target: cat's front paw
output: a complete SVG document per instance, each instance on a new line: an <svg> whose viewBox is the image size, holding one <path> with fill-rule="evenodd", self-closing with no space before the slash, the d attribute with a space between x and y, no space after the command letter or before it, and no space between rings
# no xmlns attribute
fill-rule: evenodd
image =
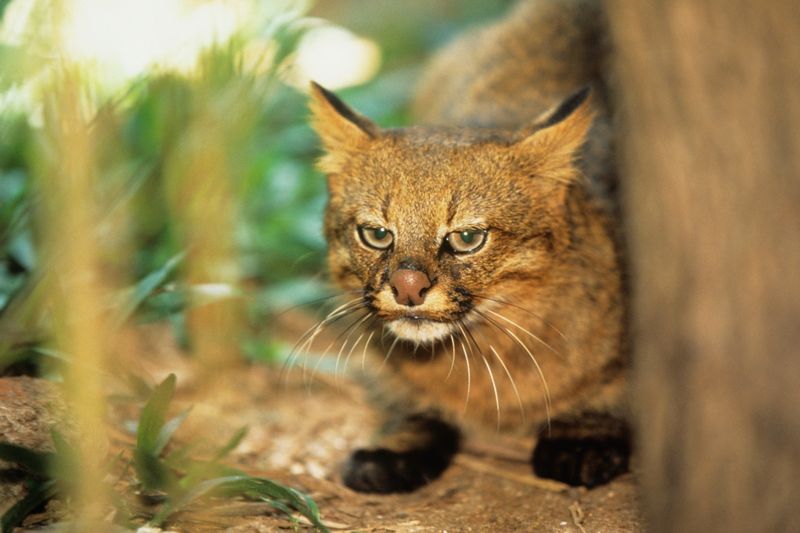
<svg viewBox="0 0 800 533"><path fill-rule="evenodd" d="M415 450L403 452L397 452L382 448L375 449L357 449L344 465L342 474L344 483L352 489L360 492L383 493L410 492L426 484L439 476L449 465L451 457L436 453L430 450Z"/></svg>
<svg viewBox="0 0 800 533"><path fill-rule="evenodd" d="M624 438L541 438L534 450L532 461L534 471L538 476L557 480L573 486L581 486L592 487L606 483L615 477L629 470L630 442Z"/></svg>

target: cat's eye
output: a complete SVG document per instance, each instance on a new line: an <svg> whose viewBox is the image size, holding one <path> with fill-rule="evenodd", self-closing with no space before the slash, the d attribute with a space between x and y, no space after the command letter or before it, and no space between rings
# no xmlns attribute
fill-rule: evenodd
<svg viewBox="0 0 800 533"><path fill-rule="evenodd" d="M446 236L446 241L453 253L469 253L474 252L481 248L485 242L487 232L484 230L463 230L450 233Z"/></svg>
<svg viewBox="0 0 800 533"><path fill-rule="evenodd" d="M393 234L387 229L383 227L373 227L359 226L358 231L360 237L364 244L372 248L381 250L389 248L393 242Z"/></svg>

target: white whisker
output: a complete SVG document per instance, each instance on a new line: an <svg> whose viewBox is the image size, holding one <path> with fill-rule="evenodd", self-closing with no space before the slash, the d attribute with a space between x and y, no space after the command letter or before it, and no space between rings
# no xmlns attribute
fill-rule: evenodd
<svg viewBox="0 0 800 533"><path fill-rule="evenodd" d="M526 420L526 414L523 403L516 384L510 372L501 356L498 353L494 347L491 344L489 347L497 359L504 370L512 386L514 392L517 399L521 414L522 418L524 424Z"/></svg>
<svg viewBox="0 0 800 533"><path fill-rule="evenodd" d="M562 357L564 356L561 353L545 341L522 326L516 322L506 317L505 316L490 309L486 309L485 311L501 319L517 328L531 337L558 355Z"/></svg>
<svg viewBox="0 0 800 533"><path fill-rule="evenodd" d="M315 325L310 328L301 336L301 340L305 338L301 345L293 350L293 355L287 360L287 364L292 365L304 353L310 353L313 343L317 336L323 331L326 326L360 308L363 304L363 298L357 298L343 304L332 311L324 318ZM303 367L303 379L305 380L307 369L307 361L304 360Z"/></svg>
<svg viewBox="0 0 800 533"><path fill-rule="evenodd" d="M336 308L329 312L326 316L306 330L299 338L290 351L282 366L280 376L281 382L285 387L289 372L295 365L298 359L300 358L307 347L310 349L309 336L315 336L314 333L322 330L327 324L339 319L354 310L360 307L364 304L364 298L363 296L349 300ZM279 316L284 313L301 306L317 303L340 297L345 294L361 293L361 290L350 290L339 294L331 295L292 306L274 316ZM308 364L305 360L304 366Z"/></svg>
<svg viewBox="0 0 800 533"><path fill-rule="evenodd" d="M496 417L497 429L499 432L500 426L500 414L501 410L498 390L491 366L490 366L481 349L468 326L463 326L462 330L468 338L468 345L470 353L474 355L476 350L483 361L490 377L490 381L493 391L496 407ZM475 350L471 349L474 347Z"/></svg>
<svg viewBox="0 0 800 533"><path fill-rule="evenodd" d="M455 362L455 351L456 353L454 337L452 333L450 334L450 338L452 349L451 360L451 364L447 375L445 379L446 382L449 379L452 374L454 368Z"/></svg>
<svg viewBox="0 0 800 533"><path fill-rule="evenodd" d="M365 367L366 355L369 344L373 337L375 333L375 329L371 331L364 345L361 361L361 368L362 372L365 371Z"/></svg>
<svg viewBox="0 0 800 533"><path fill-rule="evenodd" d="M486 367L490 377L490 381L492 386L493 391L496 405L497 419L497 428L499 431L500 425L500 406L498 390L495 381L490 365L485 357L481 351L479 353Z"/></svg>
<svg viewBox="0 0 800 533"><path fill-rule="evenodd" d="M464 341L466 338L466 334L464 331L463 327L459 322L458 326L462 333L462 336L460 340L461 345L466 365L467 375L467 391L465 403L463 411L466 412L470 397L471 387L471 372L468 354L465 346Z"/></svg>
<svg viewBox="0 0 800 533"><path fill-rule="evenodd" d="M540 315L531 310L516 304L504 300L478 295L472 295L476 298L493 302L520 310L530 315L540 321L545 325L554 330L564 341L569 342L566 336L562 331L546 320Z"/></svg>
<svg viewBox="0 0 800 533"><path fill-rule="evenodd" d="M335 380L338 379L338 373L340 358L346 344L352 334L367 320L374 314L370 312L347 328L353 330L348 335L339 351L337 355L334 374ZM357 339L350 349L345 359L345 368L350 356L364 334L362 333Z"/></svg>
<svg viewBox="0 0 800 533"><path fill-rule="evenodd" d="M297 358L304 353L308 354L311 353L311 348L317 336L324 330L326 326L362 308L364 302L357 302L353 300L335 309L328 314L317 326L311 335L297 350ZM306 377L308 369L308 360L303 360L303 381L306 381ZM334 339L322 352L323 356L330 350L335 341ZM311 377L313 378L319 367L319 362L318 360ZM344 305L351 305L345 308Z"/></svg>
<svg viewBox="0 0 800 533"><path fill-rule="evenodd" d="M306 380L306 366L304 363L303 370L303 377L305 382L306 390L309 391L310 383L313 382L326 353L330 350L336 341L334 340L322 351L320 357L318 357L317 361L311 373L310 379Z"/></svg>
<svg viewBox="0 0 800 533"><path fill-rule="evenodd" d="M350 358L353 352L358 345L365 334L363 331L357 338L355 342L352 346L348 352L343 364L343 372L347 375L347 370L349 363Z"/></svg>
<svg viewBox="0 0 800 533"><path fill-rule="evenodd" d="M550 430L551 412L551 399L548 385L543 372L538 362L530 350L519 338L516 334L508 328L504 328L507 333L524 349L531 359L537 371L542 382L545 394L545 402L548 430Z"/></svg>
<svg viewBox="0 0 800 533"><path fill-rule="evenodd" d="M308 350L310 351L313 341L325 326L342 317L360 308L363 303L363 298L355 299L333 310L321 321L318 324L309 338L303 345L308 345Z"/></svg>
<svg viewBox="0 0 800 533"><path fill-rule="evenodd" d="M383 369L394 349L400 339L397 336L392 343L389 350L386 355L381 365L378 370L379 372Z"/></svg>

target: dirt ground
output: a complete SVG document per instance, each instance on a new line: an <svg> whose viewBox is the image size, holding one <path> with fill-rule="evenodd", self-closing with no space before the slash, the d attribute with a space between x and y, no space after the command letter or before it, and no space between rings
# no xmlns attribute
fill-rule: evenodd
<svg viewBox="0 0 800 533"><path fill-rule="evenodd" d="M206 405L204 415L213 419L225 415L229 434L238 425L248 424L252 430L234 455L240 466L249 472L278 479L308 492L319 504L324 521L336 530L375 532L533 531L572 532L608 531L624 532L641 530L634 479L630 474L606 486L587 491L534 477L527 462L529 443L480 439L474 439L441 478L412 494L385 496L359 494L344 487L339 480L338 467L353 447L365 444L377 418L352 382L341 380L336 384L321 380L307 388L300 379L293 380L277 398L273 393L280 385L270 372L260 367L247 372L239 384L237 395L226 398L220 404ZM243 517L234 531L269 531L280 526L272 517Z"/></svg>
<svg viewBox="0 0 800 533"><path fill-rule="evenodd" d="M311 384L296 370L282 380L279 371L262 366L244 366L214 380L212 384L201 383L189 360L173 347L167 330L154 329L148 337L149 355L140 361L141 369L157 381L172 371L178 376L178 392L174 408L194 407L175 438L207 444L223 443L242 426L249 426L249 432L227 462L252 474L271 478L308 493L318 503L323 521L334 531L385 532L531 531L554 532L631 532L643 530L634 475L629 474L594 490L578 489L533 476L528 460L532 443L495 434L471 436L464 450L442 477L415 493L385 496L355 493L341 484L337 469L352 448L366 444L379 417L368 404L359 386L351 380L319 374ZM263 532L311 528L292 523L265 504L230 500L212 509L180 514L168 526L169 531L204 531ZM130 447L133 437L121 430L112 432L111 449ZM0 425L3 417L3 399L0 393Z"/></svg>

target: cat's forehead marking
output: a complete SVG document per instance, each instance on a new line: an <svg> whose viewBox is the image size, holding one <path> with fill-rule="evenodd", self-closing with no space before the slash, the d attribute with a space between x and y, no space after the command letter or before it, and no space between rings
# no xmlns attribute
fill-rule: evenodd
<svg viewBox="0 0 800 533"><path fill-rule="evenodd" d="M389 222L387 214L383 206L365 206L358 210L356 217L358 224L391 228L392 226Z"/></svg>
<svg viewBox="0 0 800 533"><path fill-rule="evenodd" d="M467 215L462 218L458 216L449 227L453 230L463 228L477 228L485 226L486 222L484 217L478 216L473 216Z"/></svg>
<svg viewBox="0 0 800 533"><path fill-rule="evenodd" d="M453 190L447 212L447 224L450 225L456 215L458 206L460 202L460 196L457 190Z"/></svg>
<svg viewBox="0 0 800 533"><path fill-rule="evenodd" d="M383 217L384 220L388 220L389 216L388 212L390 203L390 196L389 194L385 194L382 200L381 205L381 213Z"/></svg>

